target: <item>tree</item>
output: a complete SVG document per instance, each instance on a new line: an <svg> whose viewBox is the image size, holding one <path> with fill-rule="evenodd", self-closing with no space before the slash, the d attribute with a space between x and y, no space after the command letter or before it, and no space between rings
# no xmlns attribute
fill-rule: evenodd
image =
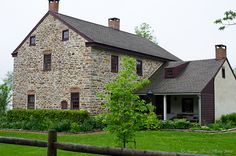
<svg viewBox="0 0 236 156"><path fill-rule="evenodd" d="M219 30L223 30L227 27L229 26L236 25L236 12L235 12L231 10L230 11L226 11L224 14L224 17L216 20L215 21L214 23L217 24L221 25L219 28Z"/></svg>
<svg viewBox="0 0 236 156"><path fill-rule="evenodd" d="M11 88L6 85L8 84L3 83L5 84L1 84L0 87L0 116L4 114L5 114L5 113L7 109L7 105L9 104L11 98L10 91L11 93Z"/></svg>
<svg viewBox="0 0 236 156"><path fill-rule="evenodd" d="M153 35L154 31L149 24L145 23L143 23L139 26L135 27L135 33L136 35L147 39L157 44L156 37Z"/></svg>
<svg viewBox="0 0 236 156"><path fill-rule="evenodd" d="M107 110L104 120L107 125L107 130L111 132L111 133L115 135L118 142L121 147L125 148L127 143L135 140L135 132L141 128L139 127L143 124L143 119L145 119L150 106L146 104L143 100L140 99L138 95L134 94L135 91L143 87L150 82L146 79L140 80L135 71L136 63L135 59L128 57L122 57L122 69L115 78L111 80L108 84L105 85L105 93L101 93L98 95L102 100L106 101L104 106Z"/></svg>
<svg viewBox="0 0 236 156"><path fill-rule="evenodd" d="M2 115L6 112L7 108L7 106L10 102L11 100L12 86L12 82L13 76L12 72L8 72L5 79L3 79L3 84L0 84L0 115Z"/></svg>

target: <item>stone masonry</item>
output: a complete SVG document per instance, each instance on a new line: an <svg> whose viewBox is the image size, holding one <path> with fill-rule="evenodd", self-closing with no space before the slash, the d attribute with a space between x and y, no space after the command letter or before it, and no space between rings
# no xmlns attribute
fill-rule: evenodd
<svg viewBox="0 0 236 156"><path fill-rule="evenodd" d="M70 104L70 94L75 90L80 92L80 109L84 109L94 114L101 112L101 102L96 96L97 93L103 90L104 85L112 79L116 74L110 72L110 60L111 54L119 55L119 59L125 54L110 51L100 50L85 46L86 39L85 39L69 28L60 21L49 14L39 26L35 30L32 34L36 36L36 46L29 46L29 39L19 48L17 57L14 57L14 71L13 94L13 108L27 108L27 94L35 94L35 109L61 109L61 101L66 101ZM151 75L161 66L162 62L156 60L143 57L139 57L131 56L143 60L143 77L147 78ZM43 71L43 54L52 53L52 64L51 71ZM68 29L69 29L69 40L65 41L61 40L62 31ZM69 105L68 109L70 109L70 105Z"/></svg>

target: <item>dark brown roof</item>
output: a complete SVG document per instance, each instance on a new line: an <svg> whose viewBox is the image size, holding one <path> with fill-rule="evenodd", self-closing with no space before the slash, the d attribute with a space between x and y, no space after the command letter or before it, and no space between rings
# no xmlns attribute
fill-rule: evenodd
<svg viewBox="0 0 236 156"><path fill-rule="evenodd" d="M164 70L166 67L175 66L175 64L181 64L184 62L168 62L170 63L164 65L158 70L154 73L150 79L151 83L150 85L137 92L140 94L145 94L150 90L155 94L159 94L186 93L201 93L202 91L209 82L214 78L225 61L225 59L221 60L210 59L208 60L204 60L190 61L185 69L178 77L174 78L164 78Z"/></svg>
<svg viewBox="0 0 236 156"><path fill-rule="evenodd" d="M134 52L140 53L146 55L157 57L161 59L174 61L179 60L181 60L161 47L148 40L144 38L139 37L136 35L122 31L114 29L100 25L85 21L58 13L48 12L52 15L60 20L69 27L88 40L89 43L95 43L103 45L112 46L112 47ZM17 53L18 48L12 54Z"/></svg>

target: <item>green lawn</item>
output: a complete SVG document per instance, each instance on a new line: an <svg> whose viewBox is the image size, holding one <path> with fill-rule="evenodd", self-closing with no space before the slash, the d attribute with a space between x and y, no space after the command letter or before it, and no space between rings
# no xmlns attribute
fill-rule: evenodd
<svg viewBox="0 0 236 156"><path fill-rule="evenodd" d="M173 152L206 154L213 155L236 155L236 133L213 134L201 133L184 132L162 131L148 131L144 132L138 132L136 137L137 145L137 149L143 149L163 151ZM63 142L70 142L74 143L94 145L105 146L116 146L113 140L113 136L107 133L94 133L92 134L83 134L79 135L65 134L58 134L58 141ZM46 156L46 148L38 148L22 146L10 145L4 144L0 144L0 156ZM47 140L47 134L38 134L22 132L12 132L0 131L0 136L17 137L34 139ZM77 156L83 154L76 154L71 152L59 151L58 154L60 156Z"/></svg>

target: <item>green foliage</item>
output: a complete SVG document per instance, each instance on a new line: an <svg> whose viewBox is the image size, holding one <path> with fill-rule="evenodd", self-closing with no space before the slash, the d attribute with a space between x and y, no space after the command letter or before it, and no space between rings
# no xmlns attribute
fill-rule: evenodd
<svg viewBox="0 0 236 156"><path fill-rule="evenodd" d="M79 132L80 130L79 124L75 122L74 121L71 125L71 127L70 132L75 133Z"/></svg>
<svg viewBox="0 0 236 156"><path fill-rule="evenodd" d="M224 30L227 26L236 25L236 20L235 22L236 16L236 12L235 12L231 10L230 11L226 11L224 14L224 17L220 19L215 20L214 23L217 24L221 25L219 28L219 30Z"/></svg>
<svg viewBox="0 0 236 156"><path fill-rule="evenodd" d="M0 116L5 114L6 110L7 110L7 106L10 101L11 97L10 92L11 92L11 88L6 85L8 84L3 83L5 84L1 84L0 87Z"/></svg>
<svg viewBox="0 0 236 156"><path fill-rule="evenodd" d="M106 101L104 106L109 111L105 114L104 121L107 126L107 130L114 134L115 134L116 138L118 142L121 147L125 148L127 143L133 140L135 136L135 132L140 129L144 119L146 118L145 116L149 110L147 106L144 101L140 99L138 95L134 94L135 91L143 87L149 83L147 79L140 80L135 71L136 63L135 59L128 57L123 57L121 63L122 61L122 69L115 78L105 85L105 93L101 93L98 95L102 100Z"/></svg>
<svg viewBox="0 0 236 156"><path fill-rule="evenodd" d="M156 115L153 111L154 110L154 106L152 105L146 105L149 106L149 114L143 117L146 117L146 119L144 119L144 121L141 127L141 130L157 130L161 129L162 125L162 121L158 119Z"/></svg>
<svg viewBox="0 0 236 156"><path fill-rule="evenodd" d="M194 126L196 126L193 122L193 124L188 121L185 119L176 119L174 120L168 120L163 122L162 124L162 128L165 129L188 129Z"/></svg>
<svg viewBox="0 0 236 156"><path fill-rule="evenodd" d="M225 124L229 124L233 126L231 127L235 126L236 128L236 113L231 113L233 114L222 115L221 120L220 118L220 122L224 123Z"/></svg>
<svg viewBox="0 0 236 156"><path fill-rule="evenodd" d="M154 31L154 29L153 31L150 25L146 23L143 23L139 26L135 27L135 33L136 35L147 39L155 43L156 44L157 44L156 37L153 35Z"/></svg>
<svg viewBox="0 0 236 156"><path fill-rule="evenodd" d="M75 110L22 110L11 110L7 112L6 116L4 116L0 117L0 128L9 129L20 129L38 131L47 131L50 129L54 129L58 131L59 132L64 132L68 131L73 132L75 133L80 132L90 131L103 129L104 127L100 118L89 116L88 112L80 110L81 111Z"/></svg>
<svg viewBox="0 0 236 156"><path fill-rule="evenodd" d="M25 121L29 121L31 117L32 118L36 118L41 121L48 118L49 119L53 121L61 121L66 119L71 121L72 122L82 122L88 118L89 118L89 115L87 111L81 110L77 111L79 110L31 110L19 109L15 109L13 110L9 110L6 115L7 118L9 122Z"/></svg>
<svg viewBox="0 0 236 156"><path fill-rule="evenodd" d="M7 72L6 76L7 77L3 79L4 84L5 84L11 89L12 89L13 81L13 72Z"/></svg>
<svg viewBox="0 0 236 156"><path fill-rule="evenodd" d="M70 131L71 127L71 121L69 120L65 120L67 119L60 121L52 123L52 127L51 125L49 129L54 129L58 132L63 132Z"/></svg>

